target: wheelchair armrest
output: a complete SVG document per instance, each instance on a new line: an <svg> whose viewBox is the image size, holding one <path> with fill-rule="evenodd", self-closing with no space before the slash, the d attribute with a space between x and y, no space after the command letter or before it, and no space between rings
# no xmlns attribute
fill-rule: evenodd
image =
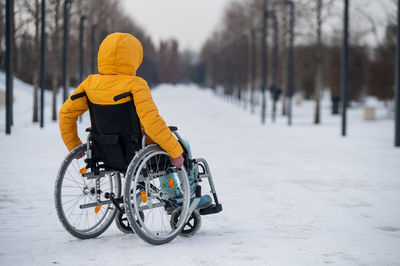
<svg viewBox="0 0 400 266"><path fill-rule="evenodd" d="M172 132L177 131L178 131L178 128L175 126L169 126L169 128Z"/></svg>

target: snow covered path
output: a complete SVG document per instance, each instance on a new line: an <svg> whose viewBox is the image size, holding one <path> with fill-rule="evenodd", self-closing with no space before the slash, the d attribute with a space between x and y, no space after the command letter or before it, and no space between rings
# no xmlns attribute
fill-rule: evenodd
<svg viewBox="0 0 400 266"><path fill-rule="evenodd" d="M326 264L351 265L368 264L375 265L400 264L400 150L392 147L393 121L383 119L368 123L362 122L360 110L350 110L350 136L344 139L339 136L339 117L328 117L328 106L324 105L322 126L316 127L310 124L312 105L307 102L295 108L294 127L288 128L282 118L274 125L260 126L258 116L253 116L207 91L184 85L173 86L163 85L152 92L162 115L169 125L177 125L181 135L190 141L194 157L205 157L209 162L217 191L224 208L223 213L203 217L201 230L192 238L178 237L170 243L162 246L151 246L135 235L122 235L113 224L106 233L96 239L83 241L75 239L64 230L56 216L53 200L53 187L59 164L67 153L59 136L58 125L50 122L48 108L46 129L42 130L31 123L30 87L16 81L15 124L12 136L0 135L0 265L258 265L295 265ZM0 110L0 130L4 133L4 110ZM80 125L81 136L88 123L88 117Z"/></svg>

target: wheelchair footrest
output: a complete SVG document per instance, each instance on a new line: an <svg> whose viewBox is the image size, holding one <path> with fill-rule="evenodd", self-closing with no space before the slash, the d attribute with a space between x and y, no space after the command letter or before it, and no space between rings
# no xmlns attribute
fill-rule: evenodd
<svg viewBox="0 0 400 266"><path fill-rule="evenodd" d="M207 208L203 209L200 210L200 214L202 215L206 215L218 213L222 211L223 209L221 204L213 204Z"/></svg>

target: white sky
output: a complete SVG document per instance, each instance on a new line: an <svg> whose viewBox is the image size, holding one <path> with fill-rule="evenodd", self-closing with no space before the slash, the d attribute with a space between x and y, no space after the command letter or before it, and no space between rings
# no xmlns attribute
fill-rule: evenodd
<svg viewBox="0 0 400 266"><path fill-rule="evenodd" d="M179 42L181 51L187 48L195 51L199 51L206 40L222 21L224 8L230 3L236 0L121 0L125 12L133 18L136 23L143 27L152 38L155 44L158 45L160 39L176 38ZM361 9L374 17L378 25L378 35L383 36L387 13L388 14L394 6L391 0L351 0L350 8L351 10L350 25L359 29L369 27L369 24L359 25L358 23L366 23L357 19L357 9ZM331 25L325 25L328 29L337 28L341 29L342 25L341 18L342 6L343 0L337 0L336 4L338 8L339 16ZM375 43L372 33L369 33L368 39L370 43ZM315 1L313 0L303 0L306 1Z"/></svg>
<svg viewBox="0 0 400 266"><path fill-rule="evenodd" d="M234 0L122 0L122 4L127 14L131 15L135 22L142 26L152 38L157 46L160 39L165 39L175 37L179 42L180 50L188 48L192 50L199 51L202 45L214 29L216 29L217 25L222 19L224 7Z"/></svg>

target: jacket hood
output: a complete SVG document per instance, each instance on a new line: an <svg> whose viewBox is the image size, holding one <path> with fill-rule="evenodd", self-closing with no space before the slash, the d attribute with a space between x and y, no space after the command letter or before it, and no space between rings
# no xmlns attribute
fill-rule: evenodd
<svg viewBox="0 0 400 266"><path fill-rule="evenodd" d="M98 54L98 69L100 74L105 75L135 75L137 70L142 63L143 55L143 49L142 45L138 39L132 35L127 33L121 33L117 32L108 35L103 41L100 46Z"/></svg>

